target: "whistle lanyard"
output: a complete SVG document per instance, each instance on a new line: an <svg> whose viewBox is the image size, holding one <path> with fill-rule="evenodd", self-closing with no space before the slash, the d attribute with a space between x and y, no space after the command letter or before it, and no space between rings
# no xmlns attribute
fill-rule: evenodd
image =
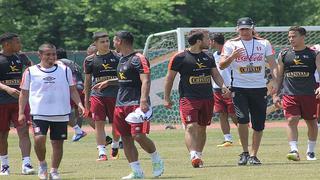
<svg viewBox="0 0 320 180"><path fill-rule="evenodd" d="M252 64L252 60L251 59L253 55L254 49L254 39L252 39L252 51L250 57L248 51L242 39L241 41L242 43L246 52L247 57L250 63L251 64Z"/></svg>

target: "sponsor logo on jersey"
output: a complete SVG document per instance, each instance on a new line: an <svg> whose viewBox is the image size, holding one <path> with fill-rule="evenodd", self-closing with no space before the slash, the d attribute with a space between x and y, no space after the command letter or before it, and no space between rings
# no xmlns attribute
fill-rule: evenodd
<svg viewBox="0 0 320 180"><path fill-rule="evenodd" d="M254 53L250 58L251 63L252 62L259 61L264 61L264 57L262 53ZM235 59L236 62L242 62L249 61L248 56L244 55L239 56L241 57Z"/></svg>
<svg viewBox="0 0 320 180"><path fill-rule="evenodd" d="M190 84L210 84L211 80L211 76L210 75L208 76L190 76L189 81Z"/></svg>
<svg viewBox="0 0 320 180"><path fill-rule="evenodd" d="M309 77L310 73L308 72L288 72L284 75L286 75L286 77L297 78L295 77L302 78L300 77L304 78Z"/></svg>
<svg viewBox="0 0 320 180"><path fill-rule="evenodd" d="M205 68L208 67L202 64L204 63L196 63L199 69Z"/></svg>
<svg viewBox="0 0 320 180"><path fill-rule="evenodd" d="M103 76L99 77L96 77L95 79L97 83L100 82L107 80L114 79L118 78L116 77L118 76Z"/></svg>
<svg viewBox="0 0 320 180"><path fill-rule="evenodd" d="M14 65L10 66L11 73L12 72L16 72L20 70Z"/></svg>
<svg viewBox="0 0 320 180"><path fill-rule="evenodd" d="M102 64L102 65L105 70L110 69L111 69L113 68L109 66L111 65L107 63L106 64Z"/></svg>
<svg viewBox="0 0 320 180"><path fill-rule="evenodd" d="M262 67L260 66L244 66L246 67L241 67L239 68L239 72L242 74L256 73L260 73L262 69Z"/></svg>
<svg viewBox="0 0 320 180"><path fill-rule="evenodd" d="M9 86L18 85L20 84L21 80L19 79L9 79L11 80L6 80L0 81L1 83Z"/></svg>
<svg viewBox="0 0 320 180"><path fill-rule="evenodd" d="M123 72L119 72L119 76L121 80L123 80L127 79L124 73Z"/></svg>
<svg viewBox="0 0 320 180"><path fill-rule="evenodd" d="M42 79L46 82L43 83L55 83L54 80L57 79L51 76L48 76Z"/></svg>
<svg viewBox="0 0 320 180"><path fill-rule="evenodd" d="M293 59L293 61L295 64L296 65L303 65L303 64L300 59Z"/></svg>

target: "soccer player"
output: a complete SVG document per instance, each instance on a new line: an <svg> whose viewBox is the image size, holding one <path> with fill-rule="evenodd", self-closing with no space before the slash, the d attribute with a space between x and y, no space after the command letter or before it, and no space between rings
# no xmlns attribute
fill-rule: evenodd
<svg viewBox="0 0 320 180"><path fill-rule="evenodd" d="M299 161L300 159L297 143L298 139L298 128L297 128L300 118L304 119L307 125L308 131L308 146L306 154L307 160L316 160L315 151L316 142L318 134L318 129L316 117L316 98L320 99L320 88L316 87L316 83L314 75L316 69L318 72L318 77L320 70L320 56L318 51L313 50L305 45L306 30L302 27L298 26L289 27L288 37L291 47L280 52L278 58L279 74L278 81L279 88L282 83L282 92L283 96L282 102L285 118L287 119L288 125L287 131L290 151L287 155L287 159L295 161ZM274 97L274 101L279 107L280 103L280 98L275 95Z"/></svg>
<svg viewBox="0 0 320 180"><path fill-rule="evenodd" d="M84 97L83 90L84 88L82 75L81 71L81 67L75 63L75 62L68 59L67 60L67 55L66 51L62 48L58 48L56 52L58 61L62 62L62 63L70 68L72 72L73 80L76 84L77 89L79 94L82 101L83 103ZM88 134L79 127L78 122L82 122L82 117L79 116L79 112L78 111L76 103L75 105L71 100L71 107L73 110L73 112L69 120L68 124L74 129L75 133L71 140L74 142L78 141L82 138Z"/></svg>
<svg viewBox="0 0 320 180"><path fill-rule="evenodd" d="M117 79L106 81L96 85L94 88L100 89L107 86L118 83L119 84L119 88L114 116L114 125L118 134L120 134L123 142L125 155L133 172L121 179L141 179L145 177L138 158L138 152L136 147L134 141L138 142L143 150L150 154L152 160L153 170L153 176L157 177L161 176L164 170L164 164L157 151L154 142L145 135L149 133L150 127L150 123L149 119L152 114L152 110L149 96L151 79L150 78L150 65L148 60L141 54L134 51L133 46L134 37L130 32L124 31L118 31L115 35L113 42L117 52L120 52L122 56L117 67Z"/></svg>
<svg viewBox="0 0 320 180"><path fill-rule="evenodd" d="M221 88L215 83L213 83L214 97L214 111L215 113L219 113L220 123L221 129L224 135L224 141L220 144L216 146L221 147L227 147L232 146L233 141L232 136L230 133L230 126L228 121L228 117L230 117L235 125L237 126L237 121L238 121L235 115L234 107L233 105L232 98L224 98L222 95ZM219 69L220 57L225 40L224 35L220 33L216 33L214 34L210 34L210 42L211 48L218 50L214 52L213 57L215 61L218 70L224 80L225 85L228 87L232 86L231 85L231 68L229 67L223 70Z"/></svg>
<svg viewBox="0 0 320 180"><path fill-rule="evenodd" d="M8 141L7 141L10 128L10 123L13 122L18 134L19 138L19 146L21 150L23 163L22 164L22 174L33 174L34 170L31 164L30 155L31 148L31 144L29 134L29 111L27 110L25 111L28 122L19 125L18 120L18 99L20 92L19 85L21 81L23 68L31 65L31 62L26 55L20 53L21 48L21 44L20 39L18 35L13 33L5 33L0 36L0 43L2 47L2 51L0 53L0 122L0 152L1 170L0 175L9 175Z"/></svg>
<svg viewBox="0 0 320 180"><path fill-rule="evenodd" d="M109 49L110 43L108 34L104 32L96 32L93 36L94 43L97 49L97 52L87 57L84 62L85 84L84 90L85 94L85 104L86 110L92 112L92 119L94 120L95 124L96 139L98 152L98 157L97 161L107 161L106 148L106 143L105 126L106 116L111 124L113 121L113 116L117 93L118 91L118 85L109 86L104 89L100 91L94 89L90 90L94 85L98 83L109 79L113 79L117 77L116 69L119 62L119 57L117 53ZM111 145L111 155L113 159L119 159L119 136L115 132L113 127L112 129L113 141Z"/></svg>
<svg viewBox="0 0 320 180"><path fill-rule="evenodd" d="M39 46L39 51L40 63L32 66L25 70L20 87L21 91L19 99L19 122L24 123L26 118L24 114L25 107L28 101L30 105L30 114L32 115L32 119L34 134L35 151L39 161L39 168L38 175L40 179L48 179L46 156L46 137L48 129L50 128L50 136L52 148L51 167L49 179L61 179L58 170L63 154L63 143L66 138L67 140L67 125L69 120L69 116L71 112L70 99L71 98L77 106L80 114L84 113L84 108L82 104L74 81L73 81L71 69L61 63L56 63L57 59L55 46L51 44L46 43Z"/></svg>
<svg viewBox="0 0 320 180"><path fill-rule="evenodd" d="M252 19L248 17L238 19L237 24L237 29L239 36L226 42L223 48L220 60L220 68L224 69L230 66L231 67L232 75L231 88L236 115L238 119L238 129L243 151L240 155L240 159L237 165L246 165L248 161L252 165L260 165L261 163L257 156L265 125L267 102L267 92L265 74L265 69L266 61L270 66L272 77L274 80L278 73L276 62L274 58L274 52L270 43L268 40L254 36L254 23ZM252 129L253 130L251 151L249 155L248 144L248 138L249 134L248 129L248 124L251 120ZM278 88L274 83L272 92L276 92Z"/></svg>
<svg viewBox="0 0 320 180"><path fill-rule="evenodd" d="M192 166L196 168L203 167L202 153L206 142L206 127L210 125L213 112L213 96L211 76L221 89L223 94L229 91L224 84L213 59L203 52L203 49L208 49L210 40L208 32L199 29L190 31L188 37L188 41L190 48L176 54L169 60L168 70L165 81L164 98L164 106L167 108L171 108L172 104L170 97L172 86L178 72L180 75L179 89L180 99L180 114L182 122L185 127L185 142L190 155Z"/></svg>

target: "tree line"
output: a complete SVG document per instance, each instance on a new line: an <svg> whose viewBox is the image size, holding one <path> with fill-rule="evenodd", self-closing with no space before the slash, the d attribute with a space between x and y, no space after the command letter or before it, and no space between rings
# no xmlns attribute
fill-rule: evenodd
<svg viewBox="0 0 320 180"><path fill-rule="evenodd" d="M237 19L240 17L249 16L253 18L258 26L280 26L303 25L319 25L320 15L320 0L206 0L54 0L0 0L0 34L8 31L18 33L21 37L24 46L23 51L35 51L42 42L50 42L59 47L65 48L68 50L85 50L92 41L91 38L93 32L98 31L105 31L109 33L111 38L116 31L121 30L127 30L132 32L135 36L135 47L142 49L148 35L159 32L174 29L178 27L234 27Z"/></svg>

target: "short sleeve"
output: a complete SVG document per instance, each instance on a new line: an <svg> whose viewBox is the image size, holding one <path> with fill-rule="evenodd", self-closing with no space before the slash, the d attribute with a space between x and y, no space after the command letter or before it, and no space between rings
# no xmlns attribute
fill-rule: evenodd
<svg viewBox="0 0 320 180"><path fill-rule="evenodd" d="M136 56L135 55L131 61L131 63L136 70L141 74L149 74L150 72L150 66L149 62L146 57L139 53L137 53Z"/></svg>
<svg viewBox="0 0 320 180"><path fill-rule="evenodd" d="M230 56L232 54L233 50L232 43L229 41L228 41L224 44L221 55L224 56Z"/></svg>
<svg viewBox="0 0 320 180"><path fill-rule="evenodd" d="M168 70L171 70L179 72L181 70L183 63L182 64L183 60L183 56L182 58L181 53L178 53L174 55L170 60L168 66Z"/></svg>
<svg viewBox="0 0 320 180"><path fill-rule="evenodd" d="M266 41L266 56L274 55L275 53L270 42L267 40Z"/></svg>
<svg viewBox="0 0 320 180"><path fill-rule="evenodd" d="M27 90L29 90L30 84L30 75L29 68L28 68L24 71L20 85L20 89Z"/></svg>
<svg viewBox="0 0 320 180"><path fill-rule="evenodd" d="M30 59L27 55L22 53L22 54L17 55L19 56L19 58L24 66L28 66L28 67L32 65L30 64L32 64Z"/></svg>
<svg viewBox="0 0 320 180"><path fill-rule="evenodd" d="M91 58L86 58L83 63L83 67L85 75L86 74L92 74L93 72L93 59Z"/></svg>

